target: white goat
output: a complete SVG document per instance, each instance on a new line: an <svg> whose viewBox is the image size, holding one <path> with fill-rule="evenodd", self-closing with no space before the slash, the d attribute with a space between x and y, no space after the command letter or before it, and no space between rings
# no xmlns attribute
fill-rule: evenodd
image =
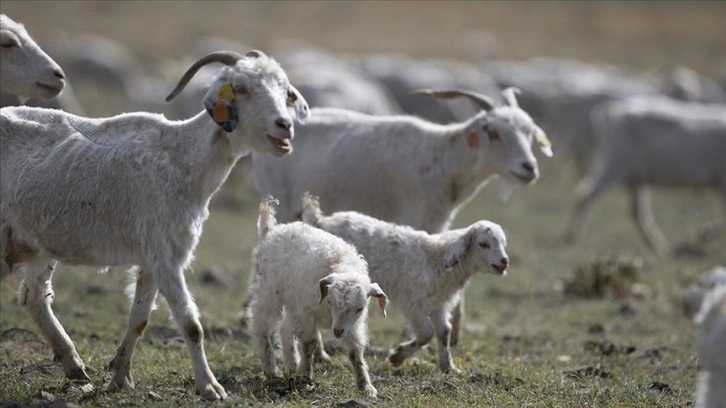
<svg viewBox="0 0 726 408"><path fill-rule="evenodd" d="M239 158L251 150L283 156L292 150L293 125L289 110L293 105L299 121L307 120L309 112L306 102L288 80L283 70L275 61L258 51L251 51L245 56L229 52L218 52L205 56L190 67L168 99L175 97L199 68L214 61L226 64L210 87L203 105L208 109L185 121L169 121L161 115L138 112L100 119L83 118L62 111L23 107L2 108L0 118L0 194L4 222L0 231L0 255L10 270L17 264L24 263L25 277L19 289L19 303L25 306L49 342L67 377L74 379L88 379L83 363L69 337L53 314L50 304L52 297L51 281L56 261L93 266L138 265L140 269L126 334L110 364L113 375L110 387L132 386L131 357L136 343L146 327L154 300L159 292L164 296L191 352L197 392L207 399L225 398L226 394L210 370L203 349L203 333L197 309L185 285L184 271L190 263L208 213L208 203Z"/></svg>
<svg viewBox="0 0 726 408"><path fill-rule="evenodd" d="M696 321L700 328L700 337L698 346L699 360L701 368L696 389L696 408L721 408L726 406L726 285L721 285L709 293L706 298Z"/></svg>
<svg viewBox="0 0 726 408"><path fill-rule="evenodd" d="M45 99L55 97L63 90L65 74L58 64L42 50L30 36L22 24L14 21L4 14L0 14L0 91L19 95L22 101L35 97Z"/></svg>
<svg viewBox="0 0 726 408"><path fill-rule="evenodd" d="M368 342L367 311L368 296L378 297L378 303L385 315L386 296L377 284L370 281L365 260L357 253L354 247L341 239L321 230L299 222L277 225L271 205L272 199L260 204L260 215L258 221L258 233L260 240L257 255L258 268L251 290L252 298L247 316L263 370L268 377L275 377L279 375L275 359L272 342L279 321L282 317L281 339L284 363L288 375L295 373L312 378L313 354L321 327L328 326L332 328L334 335L345 343L355 375L357 387L373 398L378 393L370 381L367 365L362 355ZM302 346L302 360L298 356L296 336Z"/></svg>
<svg viewBox="0 0 726 408"><path fill-rule="evenodd" d="M420 91L426 94L444 98L466 97L479 105L483 111L463 123L440 125L410 116L371 116L338 109L314 109L314 119L308 124L299 128L296 143L296 153L277 162L260 155L252 155L256 187L261 196L272 195L281 199L280 219L286 222L299 218L302 211L300 198L305 190L319 196L325 212L351 210L432 233L446 230L457 213L493 176L498 175L504 180L522 184L532 184L540 176L537 162L530 145L535 139L546 156L551 156L549 141L545 134L517 104L514 87L502 92L506 105L499 106L486 96L469 91ZM452 344L457 345L463 311L460 305L453 314Z"/></svg>
<svg viewBox="0 0 726 408"><path fill-rule="evenodd" d="M506 238L501 226L488 221L479 221L467 227L431 235L425 232L379 220L357 212L337 212L324 217L316 198L306 193L304 200L303 221L340 237L355 246L368 262L370 276L388 295L390 300L402 310L415 335L414 339L400 344L388 354L391 364L398 365L420 348L428 343L435 333L439 344L438 365L443 372L457 371L450 353L451 312L468 281L478 271L504 275L510 260L505 252Z"/></svg>
<svg viewBox="0 0 726 408"><path fill-rule="evenodd" d="M319 196L326 211L354 210L379 218L431 232L439 232L447 228L459 210L496 174L515 183L528 184L535 182L539 175L537 163L530 146L535 139L547 156L551 154L548 140L544 133L516 103L513 88L503 92L508 102L507 106L498 106L486 96L467 91L420 91L427 94L445 98L468 97L484 109L479 114L462 123L439 125L411 116L372 116L344 110L327 108L314 109L314 118L307 125L299 127L296 142L296 153L276 162L263 155L252 154L256 186L261 196L272 195L281 199L279 219L285 222L299 219L302 212L300 198L305 190Z"/></svg>
<svg viewBox="0 0 726 408"><path fill-rule="evenodd" d="M667 248L667 242L655 224L650 206L650 185L708 187L719 189L726 201L726 161L723 156L726 151L726 105L705 105L678 101L664 97L642 96L611 102L596 109L592 114L597 136L601 141L602 151L594 171L578 185L579 198L572 221L567 232L566 239L573 242L582 230L584 216L600 193L612 184L622 184L627 187L631 198L632 213L646 242L657 252L661 253Z"/></svg>

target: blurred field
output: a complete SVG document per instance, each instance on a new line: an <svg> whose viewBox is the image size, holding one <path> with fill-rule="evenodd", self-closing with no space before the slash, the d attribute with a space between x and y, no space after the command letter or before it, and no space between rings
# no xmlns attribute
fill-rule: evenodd
<svg viewBox="0 0 726 408"><path fill-rule="evenodd" d="M574 204L572 191L577 182L568 159L538 157L543 175L535 186L518 190L506 205L496 199L495 186L489 186L456 217L455 228L482 218L501 223L507 234L512 266L507 277L475 276L467 292L467 329L454 357L463 374L446 376L437 373L435 352L423 350L400 368L393 369L379 354L368 356L373 382L380 392L377 406L564 406L692 406L697 363L694 324L680 313L677 301L679 290L715 264L726 264L726 235L707 235L710 226L725 217L718 195L698 190L656 190L653 201L656 220L667 237L682 248L679 256L657 257L646 249L630 219L624 192L613 189L593 208L584 240L571 247L559 243ZM187 44L198 34L227 36L263 50L280 38L302 39L340 52L402 51L417 56L482 56L522 58L540 55L571 57L589 61L606 61L641 70L685 64L706 74L719 75L726 60L726 4L721 2L617 3L565 2L87 2L3 1L0 11L23 23L40 44L85 32L98 32L120 41L143 58L150 71L159 70L164 60L182 59ZM125 330L128 301L122 293L125 278L119 271L103 276L90 269L61 266L56 273L54 309L92 372L94 391L86 392L65 381L44 341L24 310L15 304L20 273L0 282L0 405L43 406L51 402L41 392L84 406L185 406L201 403L194 395L189 356L164 307L157 311L134 356L136 389L109 394L102 389L111 377L105 368ZM238 315L245 297L250 251L256 243L256 195L247 176L230 180L215 199L187 281L200 308L207 336L206 349L212 370L231 396L224 406L264 405L327 406L358 396L344 356L337 354L332 365L317 365L315 385L294 389L266 386ZM602 297L579 297L562 293L577 267L611 261L632 267L637 285ZM401 315L393 308L387 320L374 311L369 319L373 349L390 348L400 340Z"/></svg>

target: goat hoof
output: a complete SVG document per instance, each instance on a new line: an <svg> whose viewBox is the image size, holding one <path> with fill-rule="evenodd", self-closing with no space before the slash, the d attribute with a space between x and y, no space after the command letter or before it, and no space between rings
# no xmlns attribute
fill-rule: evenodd
<svg viewBox="0 0 726 408"><path fill-rule="evenodd" d="M66 377L70 380L85 382L90 382L91 378L86 374L84 367L74 367L65 373Z"/></svg>
<svg viewBox="0 0 726 408"><path fill-rule="evenodd" d="M363 387L361 391L363 391L368 397L372 399L376 399L378 393L377 389L373 386L369 384L368 384Z"/></svg>
<svg viewBox="0 0 726 408"><path fill-rule="evenodd" d="M130 375L120 378L113 378L109 384L105 387L109 391L116 391L121 390L125 388L131 389L135 388L134 382Z"/></svg>
<svg viewBox="0 0 726 408"><path fill-rule="evenodd" d="M396 352L393 352L389 354L388 359L391 364L395 367L400 366L403 362L406 359L400 356L400 354Z"/></svg>
<svg viewBox="0 0 726 408"><path fill-rule="evenodd" d="M461 370L452 365L448 366L440 367L441 371L445 374L460 374L461 372Z"/></svg>
<svg viewBox="0 0 726 408"><path fill-rule="evenodd" d="M326 352L324 350L320 350L316 348L315 355L315 362L320 362L329 363L332 361L330 355Z"/></svg>
<svg viewBox="0 0 726 408"><path fill-rule="evenodd" d="M227 394L223 387L215 380L206 385L201 387L197 387L197 394L201 396L203 399L213 401L219 400L223 400L227 398Z"/></svg>

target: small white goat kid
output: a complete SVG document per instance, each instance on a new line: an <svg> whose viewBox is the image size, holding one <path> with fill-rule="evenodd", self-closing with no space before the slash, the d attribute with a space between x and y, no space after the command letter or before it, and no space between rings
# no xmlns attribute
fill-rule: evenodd
<svg viewBox="0 0 726 408"><path fill-rule="evenodd" d="M63 90L65 74L58 64L42 50L30 36L22 24L14 21L4 14L0 14L0 91L18 95L23 101L34 97L44 99L55 97Z"/></svg>
<svg viewBox="0 0 726 408"><path fill-rule="evenodd" d="M457 371L450 353L450 338L451 332L450 313L457 303L459 295L473 275L479 271L504 275L510 261L505 251L506 237L500 225L487 221L479 221L466 228L431 234L408 227L382 221L357 212L339 212L324 216L315 197L307 193L304 198L304 222L340 237L354 245L368 262L370 276L388 295L391 302L402 310L415 335L414 339L400 344L388 354L391 364L398 365L420 348L428 343L435 333L439 344L438 365L443 372Z"/></svg>
<svg viewBox="0 0 726 408"><path fill-rule="evenodd" d="M706 297L696 321L700 328L699 353L699 359L701 367L696 392L696 408L721 408L726 407L726 285L721 285L710 292Z"/></svg>
<svg viewBox="0 0 726 408"><path fill-rule="evenodd" d="M177 95L200 67L215 62L225 64L211 85L204 102L207 111L183 121L170 121L161 115L140 112L99 119L84 118L57 110L22 107L2 108L0 116L0 191L3 222L0 228L0 258L10 271L17 265L24 265L25 276L19 291L19 304L24 305L50 344L67 378L88 380L88 376L71 340L52 312L52 277L56 262L100 267L138 265L140 269L126 333L110 365L113 375L110 387L134 386L130 371L132 353L147 324L153 302L159 292L164 296L191 352L197 392L207 399L226 398L226 393L209 368L203 347L203 333L197 309L185 285L184 271L190 263L208 213L208 203L239 158L253 150L283 156L292 150L293 125L289 109L294 108L300 121L306 120L309 112L305 99L289 83L284 71L275 61L258 51L251 51L245 56L229 52L216 52L202 58L191 66L167 100Z"/></svg>
<svg viewBox="0 0 726 408"><path fill-rule="evenodd" d="M271 205L274 200L269 199L260 205L258 224L259 246L256 254L258 270L250 290L252 297L247 315L248 323L255 340L255 345L263 370L268 377L279 377L272 342L278 323L282 318L281 339L284 365L288 376L295 373L312 378L313 355L317 342L319 329L326 326L331 327L335 337L344 341L355 374L357 387L373 398L378 393L371 383L363 353L368 342L367 309L368 298L372 296L378 298L378 303L385 315L386 296L377 284L370 281L365 260L358 254L353 246L326 232L299 222L277 225ZM302 359L299 359L295 338L299 339L302 346Z"/></svg>

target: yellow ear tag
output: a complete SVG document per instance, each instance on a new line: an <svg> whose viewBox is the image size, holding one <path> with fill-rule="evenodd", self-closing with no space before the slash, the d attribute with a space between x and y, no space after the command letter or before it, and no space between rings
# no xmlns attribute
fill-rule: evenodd
<svg viewBox="0 0 726 408"><path fill-rule="evenodd" d="M217 92L217 98L222 99L228 101L233 101L235 98L233 89L230 83L227 82L220 86Z"/></svg>
<svg viewBox="0 0 726 408"><path fill-rule="evenodd" d="M218 123L225 122L229 121L229 113L226 104L222 100L218 100L215 104L212 111L212 116L214 121Z"/></svg>
<svg viewBox="0 0 726 408"><path fill-rule="evenodd" d="M479 143L479 138L477 133L476 130L472 129L469 133L467 139L468 146L472 148L477 147Z"/></svg>

